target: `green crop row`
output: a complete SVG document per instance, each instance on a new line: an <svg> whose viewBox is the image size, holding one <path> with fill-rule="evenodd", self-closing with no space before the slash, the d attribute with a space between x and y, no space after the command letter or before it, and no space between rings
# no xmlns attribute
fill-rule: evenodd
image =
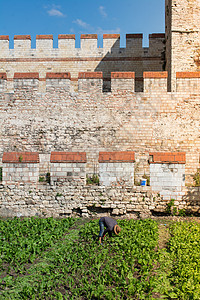
<svg viewBox="0 0 200 300"><path fill-rule="evenodd" d="M55 240L60 239L63 235L74 222L74 220L69 218L57 220L52 218L43 219L37 218L13 218L15 219L0 220L0 263L1 271L13 268L16 272L23 271L23 265L26 263L32 263L35 259L41 253L45 250L53 245Z"/></svg>
<svg viewBox="0 0 200 300"><path fill-rule="evenodd" d="M98 221L94 220L86 224L81 229L75 236L69 234L65 240L54 245L53 249L45 253L45 256L41 257L41 262L30 268L28 274L22 278L18 278L14 279L9 276L5 277L2 282L7 289L1 295L10 299L42 299L125 299L135 297L141 299L150 299L156 284L154 270L154 262L157 255L155 249L158 238L158 233L157 224L151 220L141 221L125 220L119 221L122 231L118 237L107 238L102 246L97 243L98 225Z"/></svg>
<svg viewBox="0 0 200 300"><path fill-rule="evenodd" d="M200 224L179 222L162 227L169 233L169 239L165 248L159 250L159 232L157 222L150 220L119 220L118 223L122 229L119 236L107 237L101 246L98 242L98 233L99 229L98 220L93 220L77 228L77 223L68 231L67 236L63 234L74 221L70 219L56 220L47 220L51 225L55 221L56 227L59 233L46 251L40 251L33 264L28 265L26 273L20 274L2 271L0 282L0 299L70 299L164 299L179 299L183 300L200 299ZM52 235L51 226L46 226L42 231ZM10 233L10 242L12 245L12 233ZM7 263L13 266L14 260ZM63 226L64 230L58 229Z"/></svg>
<svg viewBox="0 0 200 300"><path fill-rule="evenodd" d="M169 249L170 257L173 264L170 277L172 285L174 286L173 293L173 297L177 299L200 299L200 224L194 223L189 223L181 222L179 223L175 223L171 225L170 230L171 237L168 245Z"/></svg>

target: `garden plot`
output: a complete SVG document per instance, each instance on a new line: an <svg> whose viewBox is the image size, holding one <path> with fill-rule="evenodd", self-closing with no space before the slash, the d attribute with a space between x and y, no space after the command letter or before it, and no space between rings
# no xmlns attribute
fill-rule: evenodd
<svg viewBox="0 0 200 300"><path fill-rule="evenodd" d="M161 225L153 220L119 220L118 222L122 230L119 236L107 237L102 245L97 244L97 237L99 229L98 220L86 221L82 224L82 220L64 219L56 220L52 218L46 219L33 218L27 219L16 218L11 220L0 220L0 231L1 235L0 246L0 264L1 268L0 279L0 299L163 299L200 299L200 224L189 222L172 222ZM161 235L165 237L161 243Z"/></svg>

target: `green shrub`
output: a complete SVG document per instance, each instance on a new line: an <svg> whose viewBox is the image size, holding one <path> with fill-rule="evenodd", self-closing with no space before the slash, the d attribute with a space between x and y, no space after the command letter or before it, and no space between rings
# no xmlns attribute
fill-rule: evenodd
<svg viewBox="0 0 200 300"><path fill-rule="evenodd" d="M88 176L87 174L86 179L86 184L88 185L92 184L91 185L93 184L94 185L99 185L99 178L97 174L93 174L92 176Z"/></svg>
<svg viewBox="0 0 200 300"><path fill-rule="evenodd" d="M195 173L193 177L195 184L195 186L200 186L200 169L198 169L196 173Z"/></svg>

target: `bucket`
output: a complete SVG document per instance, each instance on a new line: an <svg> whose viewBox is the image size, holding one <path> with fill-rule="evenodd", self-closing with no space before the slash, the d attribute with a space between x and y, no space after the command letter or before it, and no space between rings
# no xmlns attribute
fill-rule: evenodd
<svg viewBox="0 0 200 300"><path fill-rule="evenodd" d="M142 186L146 186L147 182L147 179L141 179L140 184Z"/></svg>

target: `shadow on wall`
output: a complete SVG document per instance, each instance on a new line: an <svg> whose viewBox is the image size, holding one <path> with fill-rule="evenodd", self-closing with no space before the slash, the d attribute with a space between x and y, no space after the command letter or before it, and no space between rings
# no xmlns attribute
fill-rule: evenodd
<svg viewBox="0 0 200 300"><path fill-rule="evenodd" d="M185 208L186 215L200 216L200 186L198 187L189 187L188 186L186 195L183 196L182 201L184 202L184 206L186 202L186 210Z"/></svg>
<svg viewBox="0 0 200 300"><path fill-rule="evenodd" d="M161 71L165 70L165 38L164 34L151 34L149 37L149 48L143 48L143 34L126 34L126 48L120 48L120 35L116 34L104 34L103 39L103 48L106 49L106 53L94 71L103 73L103 92L111 91L111 72L135 72L135 92L143 92L143 71Z"/></svg>
<svg viewBox="0 0 200 300"><path fill-rule="evenodd" d="M103 73L103 92L111 92L111 72L136 72L135 85L135 92L143 92L143 68L142 53L143 48L141 46L141 51L134 57L134 53L131 54L131 51L128 51L129 48L120 48L120 37L113 39L106 39L104 35L104 43L109 50L104 56L94 71ZM112 35L115 36L117 35Z"/></svg>

